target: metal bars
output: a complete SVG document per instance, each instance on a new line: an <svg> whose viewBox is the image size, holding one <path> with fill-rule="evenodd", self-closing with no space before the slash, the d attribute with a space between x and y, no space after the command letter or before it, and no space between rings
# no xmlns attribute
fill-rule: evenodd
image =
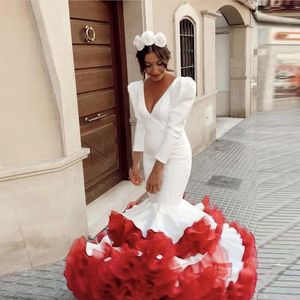
<svg viewBox="0 0 300 300"><path fill-rule="evenodd" d="M181 63L181 76L185 77L188 76L194 79L195 79L195 45L194 24L188 19L184 19L180 21L180 41Z"/></svg>

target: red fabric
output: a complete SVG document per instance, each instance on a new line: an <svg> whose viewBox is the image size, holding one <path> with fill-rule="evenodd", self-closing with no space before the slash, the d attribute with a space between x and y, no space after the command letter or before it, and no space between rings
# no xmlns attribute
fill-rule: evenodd
<svg viewBox="0 0 300 300"><path fill-rule="evenodd" d="M215 230L211 229L209 222L204 218L199 221L194 223L192 226L185 229L184 234L176 244L176 255L179 257L184 258L195 255L198 253L204 254L208 252L213 253L215 248L219 241L221 233L222 226Z"/></svg>
<svg viewBox="0 0 300 300"><path fill-rule="evenodd" d="M132 201L130 202L129 202L126 208L127 209L125 210L130 209L134 206L138 205L138 201Z"/></svg>
<svg viewBox="0 0 300 300"><path fill-rule="evenodd" d="M141 230L136 227L133 222L122 215L114 211L112 211L110 217L109 216L108 235L109 237L112 242L113 246L118 247L119 247L125 243L127 243L130 247L135 247L136 242L142 239L142 235Z"/></svg>
<svg viewBox="0 0 300 300"><path fill-rule="evenodd" d="M86 256L86 242L84 238L76 240L70 250L66 260L65 276L69 288L79 300L228 300L233 300L237 299L250 300L254 292L256 281L256 250L253 236L235 223L229 224L240 233L245 247L245 252L243 257L244 267L241 271L237 282L229 284L227 288L225 283L230 273L230 263L223 263L228 261L225 253L219 244L224 218L220 210L209 207L209 199L205 197L204 202L205 207L204 211L213 216L218 225L216 229L212 229L206 219L202 219L186 229L181 239L175 245L163 232L148 231L146 238L142 236L141 231L129 220L122 215L115 212L111 214L108 227L108 234L114 246L105 244L102 252L94 251L92 256ZM198 253L205 254L201 261L182 270L174 262L173 257L176 255L184 258ZM101 241L105 234L99 234L94 242L96 243Z"/></svg>
<svg viewBox="0 0 300 300"><path fill-rule="evenodd" d="M192 255L196 255L198 253L204 254L207 253L212 254L215 250L216 246L219 242L222 232L224 221L225 219L221 211L215 208L210 208L209 203L209 199L207 195L202 202L205 207L204 212L205 212L214 218L214 220L217 224L216 229L211 229L209 221L204 218L196 222L190 227L186 228L183 235L177 243L176 248L176 254L178 257L185 258Z"/></svg>
<svg viewBox="0 0 300 300"><path fill-rule="evenodd" d="M232 223L229 225L236 229L241 236L243 241L243 245L245 246L245 251L242 259L244 266L239 275L238 279L236 283L231 283L228 288L228 299L236 299L247 300L251 299L255 291L256 284L257 280L257 275L256 271L257 267L257 255L254 236L249 232L243 228L242 228L236 223Z"/></svg>
<svg viewBox="0 0 300 300"><path fill-rule="evenodd" d="M251 299L254 294L257 280L257 275L256 271L257 267L257 253L255 245L255 240L253 235L244 228L234 222L230 223L230 227L235 228L240 235L243 241L243 245L245 246L245 251L242 259L244 266L239 275L238 279L236 283L231 282L227 289L227 294L228 300L235 299L247 300ZM209 200L209 196L206 196L202 202L204 205L204 212L212 216L215 220L218 218L223 218L223 222L227 222L223 216L221 211L217 208L212 208Z"/></svg>

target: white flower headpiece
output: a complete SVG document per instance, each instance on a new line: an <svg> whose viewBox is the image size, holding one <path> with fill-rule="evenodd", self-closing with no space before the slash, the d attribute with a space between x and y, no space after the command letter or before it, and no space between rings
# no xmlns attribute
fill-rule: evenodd
<svg viewBox="0 0 300 300"><path fill-rule="evenodd" d="M165 47L167 43L167 40L165 35L161 32L159 32L155 34L151 31L145 31L141 36L137 35L136 35L134 39L133 44L137 49L139 51L143 50L145 46L150 46L154 44L159 47Z"/></svg>

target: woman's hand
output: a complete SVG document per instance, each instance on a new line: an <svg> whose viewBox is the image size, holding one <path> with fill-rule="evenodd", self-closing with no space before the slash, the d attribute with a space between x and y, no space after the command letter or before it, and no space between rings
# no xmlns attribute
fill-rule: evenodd
<svg viewBox="0 0 300 300"><path fill-rule="evenodd" d="M152 193L156 193L160 191L162 182L162 177L164 164L158 161L156 161L151 172L147 181L146 188L147 192Z"/></svg>
<svg viewBox="0 0 300 300"><path fill-rule="evenodd" d="M142 182L142 176L140 174L140 167L139 165L135 165L131 167L129 171L129 178L133 184L138 185L140 185Z"/></svg>
<svg viewBox="0 0 300 300"><path fill-rule="evenodd" d="M132 166L129 171L129 178L133 184L138 185L140 185L142 182L142 177L140 173L140 163L142 159L143 152L138 152L134 151L132 157Z"/></svg>

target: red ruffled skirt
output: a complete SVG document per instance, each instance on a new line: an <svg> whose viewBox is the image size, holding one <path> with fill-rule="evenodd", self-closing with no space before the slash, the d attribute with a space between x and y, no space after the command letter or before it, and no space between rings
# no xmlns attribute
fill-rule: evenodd
<svg viewBox="0 0 300 300"><path fill-rule="evenodd" d="M65 275L68 287L79 300L165 300L169 299L180 300L232 300L236 299L250 300L254 294L257 277L256 270L257 264L255 243L253 235L235 223L227 224L220 210L210 207L208 196L202 202L204 206L204 212L212 217L217 225L212 227L208 219L204 217L187 227L179 240L175 243L162 232L156 232L150 229L144 237L140 229L136 227L133 221L116 212L111 213L107 232L101 232L93 242L87 242L83 237L75 241L66 258L66 264ZM231 242L225 240L230 236L231 232L240 240L242 253L240 262L233 262L235 249L230 249Z"/></svg>

